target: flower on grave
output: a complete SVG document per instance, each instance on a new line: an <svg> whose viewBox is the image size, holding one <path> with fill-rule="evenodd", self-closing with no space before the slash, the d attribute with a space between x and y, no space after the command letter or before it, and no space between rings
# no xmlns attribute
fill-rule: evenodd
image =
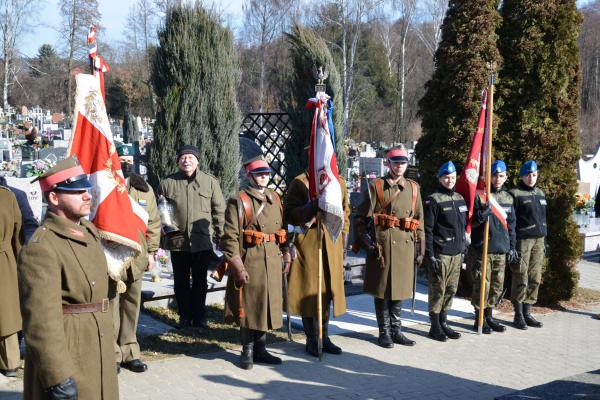
<svg viewBox="0 0 600 400"><path fill-rule="evenodd" d="M594 199L592 199L590 194L575 193L575 198L576 202L575 207L575 211L579 214L583 213L586 214L594 208L595 203Z"/></svg>
<svg viewBox="0 0 600 400"><path fill-rule="evenodd" d="M169 260L166 250L159 248L156 253L156 259L162 266L167 265Z"/></svg>
<svg viewBox="0 0 600 400"><path fill-rule="evenodd" d="M25 172L26 177L31 177L40 176L55 165L54 161L46 159L41 160L37 159L32 162L32 163L27 165L26 174Z"/></svg>

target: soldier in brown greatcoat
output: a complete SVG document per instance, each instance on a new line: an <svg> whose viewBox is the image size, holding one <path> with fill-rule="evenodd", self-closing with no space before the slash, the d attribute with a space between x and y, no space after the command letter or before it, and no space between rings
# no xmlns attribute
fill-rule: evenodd
<svg viewBox="0 0 600 400"><path fill-rule="evenodd" d="M284 219L287 224L293 225L298 232L295 237L294 245L297 250L297 257L292 263L289 275L288 298L290 313L301 315L305 333L307 337L306 344L306 352L314 356L318 356L317 341L317 298L318 284L317 280L319 263L318 256L319 245L317 235L317 226L314 222L318 206L316 201L310 201L308 175L306 171L294 178L290 184L284 202ZM342 236L334 242L327 230L323 226L323 282L322 286L323 308L323 351L333 354L341 354L342 349L332 343L328 335L329 308L332 301L334 316L339 316L346 312L346 305L343 272L344 249L349 228L349 215L350 211L347 190L345 181L340 178L345 218Z"/></svg>
<svg viewBox="0 0 600 400"><path fill-rule="evenodd" d="M382 347L391 348L396 343L413 347L415 342L405 337L401 331L401 320L402 300L412 297L415 274L415 262L421 264L424 254L423 210L418 183L403 177L408 164L408 155L404 148L395 148L386 153L390 172L383 178L378 178L370 182L368 190L364 192L362 200L357 210L356 225L356 237L367 251L366 268L364 282L364 291L374 296L375 309L379 330L378 342ZM415 260L415 247L419 240L420 244L417 256Z"/></svg>
<svg viewBox="0 0 600 400"><path fill-rule="evenodd" d="M87 190L92 187L76 157L70 157L58 163L39 178L41 188L48 205L48 212L45 220L21 251L18 263L19 284L26 350L24 385L24 399L85 399L112 400L118 398L117 374L114 362L114 342L112 320L108 297L108 269L96 227L84 218L90 213L91 197Z"/></svg>
<svg viewBox="0 0 600 400"><path fill-rule="evenodd" d="M250 186L229 200L225 214L224 234L219 244L231 271L227 285L225 304L226 322L237 322L240 326L242 349L240 365L243 369L251 369L254 361L269 364L281 364L281 359L270 354L266 349L266 331L280 328L282 324L282 256L285 269L289 269L290 257L286 242L286 232L282 228L283 222L282 205L277 193L267 187L270 176L270 167L262 156L247 161L244 165Z"/></svg>
<svg viewBox="0 0 600 400"><path fill-rule="evenodd" d="M16 259L20 250L24 237L21 224L21 215L15 195L7 188L0 186L0 235L0 373L10 377L16 377L20 361L18 333L21 329L22 323L19 302Z"/></svg>

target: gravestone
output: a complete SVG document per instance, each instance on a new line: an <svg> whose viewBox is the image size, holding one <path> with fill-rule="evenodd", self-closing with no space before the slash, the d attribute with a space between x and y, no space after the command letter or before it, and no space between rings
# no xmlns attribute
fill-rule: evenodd
<svg viewBox="0 0 600 400"><path fill-rule="evenodd" d="M66 158L67 153L67 149L64 147L49 147L40 149L38 155L39 159L49 159L54 162L59 161Z"/></svg>

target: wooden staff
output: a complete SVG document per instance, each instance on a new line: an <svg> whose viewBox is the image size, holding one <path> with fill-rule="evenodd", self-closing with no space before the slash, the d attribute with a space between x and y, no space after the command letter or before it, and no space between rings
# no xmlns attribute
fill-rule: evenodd
<svg viewBox="0 0 600 400"><path fill-rule="evenodd" d="M487 148L486 171L486 176L485 180L486 186L486 197L488 205L490 204L491 172L492 145L493 119L493 115L494 75L496 66L495 63L488 63L487 67L490 74L489 89L489 99L487 107ZM481 335L482 331L485 306L484 304L485 298L485 294L487 267L487 261L489 234L489 216L484 225L484 238L482 258L479 307L478 322L478 334Z"/></svg>
<svg viewBox="0 0 600 400"><path fill-rule="evenodd" d="M239 288L239 308L238 310L240 322L241 324L241 319L242 319L246 317L244 308L243 303L243 283Z"/></svg>
<svg viewBox="0 0 600 400"><path fill-rule="evenodd" d="M319 245L318 246L318 271L317 278L318 276L317 295L317 313L318 335L318 353L319 361L322 361L323 355L323 337L322 320L323 322L322 313L323 309L322 298L322 290L323 268L323 256L322 245L323 233L321 221L321 213L317 211L317 216L316 220L317 224L317 237Z"/></svg>

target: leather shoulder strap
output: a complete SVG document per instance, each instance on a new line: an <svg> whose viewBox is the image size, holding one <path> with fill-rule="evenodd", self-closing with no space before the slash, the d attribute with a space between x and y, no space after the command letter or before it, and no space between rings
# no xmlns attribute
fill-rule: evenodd
<svg viewBox="0 0 600 400"><path fill-rule="evenodd" d="M245 216L247 223L244 229L248 228L252 222L252 205L251 200L247 194L243 191L240 191L239 196L243 207L239 209L238 210L240 221L240 227L242 226L243 218ZM244 216L242 214L242 208L243 208Z"/></svg>
<svg viewBox="0 0 600 400"><path fill-rule="evenodd" d="M377 198L377 204L379 204L383 210L385 201L384 200L383 183L383 179L379 178L378 177L375 181L376 194Z"/></svg>
<svg viewBox="0 0 600 400"><path fill-rule="evenodd" d="M280 198L278 194L274 191L273 190L273 194L279 206L281 213L283 210L283 206Z"/></svg>
<svg viewBox="0 0 600 400"><path fill-rule="evenodd" d="M415 181L409 179L408 181L410 182L412 191L412 196L411 213L411 217L415 215L416 211L417 191L417 185Z"/></svg>

